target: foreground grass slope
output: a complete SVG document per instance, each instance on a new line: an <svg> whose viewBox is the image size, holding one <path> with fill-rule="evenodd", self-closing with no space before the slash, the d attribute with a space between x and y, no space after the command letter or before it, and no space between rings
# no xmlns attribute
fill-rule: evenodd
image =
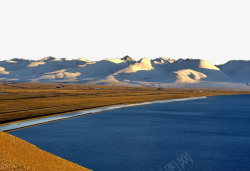
<svg viewBox="0 0 250 171"><path fill-rule="evenodd" d="M148 101L174 99L179 98L203 96L236 94L249 93L249 92L226 90L211 90L179 89L161 89L140 87L142 88L134 87L123 87L103 86L91 85L63 84L28 83L0 83L0 104L0 124L2 125L7 123L47 116L83 110L100 107L122 104L136 103Z"/></svg>
<svg viewBox="0 0 250 171"><path fill-rule="evenodd" d="M0 131L0 170L15 170L19 171L34 170L41 170L53 171L57 170L64 171L73 171L77 170L82 171L86 171L90 170L76 164L66 160L44 151L29 143L21 139Z"/></svg>

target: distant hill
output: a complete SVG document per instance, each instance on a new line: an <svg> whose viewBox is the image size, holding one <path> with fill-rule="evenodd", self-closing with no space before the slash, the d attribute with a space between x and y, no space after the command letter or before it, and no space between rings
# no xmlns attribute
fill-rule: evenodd
<svg viewBox="0 0 250 171"><path fill-rule="evenodd" d="M0 81L33 82L64 82L88 84L116 85L125 86L136 86L169 87L209 87L214 88L218 87L237 88L250 88L250 61L244 61L238 60L230 61L222 65L216 66L202 59L182 59L176 60L162 57L154 59L142 58L141 60L137 61L128 56L122 58L110 59L106 59L99 61L90 61L82 58L71 60L48 57L38 60L16 59L0 61Z"/></svg>

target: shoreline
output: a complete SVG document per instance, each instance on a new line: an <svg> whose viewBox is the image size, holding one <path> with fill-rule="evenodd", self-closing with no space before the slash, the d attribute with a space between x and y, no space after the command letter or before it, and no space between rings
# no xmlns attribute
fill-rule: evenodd
<svg viewBox="0 0 250 171"><path fill-rule="evenodd" d="M161 103L165 103L177 101L183 101L183 99L193 100L198 99L207 98L213 96L218 96L237 95L241 94L241 95L245 94L250 94L249 92L244 92L246 93L232 93L226 94L228 93L222 94L215 94L217 93L206 95L195 96L191 96L180 98L173 98L165 100L156 100L145 102L134 103L132 104L130 103L118 105L113 105L105 107L100 107L106 109L111 107L111 106L115 107L112 109L108 109L111 110L118 109L117 106L120 106L121 109L123 105L125 107L130 107L138 105L144 105L156 103L156 102ZM7 166L5 167L9 167L13 168L13 159L14 159L18 158L19 163L17 165L18 167L22 167L25 165L31 168L35 168L39 166L40 167L38 163L33 166L25 161L25 159L23 159L19 158L20 157L15 155L10 158L10 159L5 156L2 156L4 160L3 163ZM21 121L17 121L9 123L10 124L2 125L5 126L15 124L19 124L23 122L31 121L39 119L48 118L57 116L68 115L72 113L59 113L55 115L44 116L39 118L39 117ZM17 129L22 129L47 123L54 122L58 121L75 117L78 117L86 115L95 114L103 111L98 111L95 113L90 113L80 114L76 116L72 116L68 118L61 118L60 120L56 120L38 124L33 125L25 127L19 128ZM7 138L10 134L7 133L15 130L13 130L12 128L12 130L4 132L0 131L0 133L2 136L2 138ZM62 166L68 167L66 166L69 165L76 164L66 160L65 159L65 162ZM16 151L21 150L24 148L21 146L16 147L16 143L13 143L13 145L16 149ZM28 149L32 149L34 145L33 145L27 142L23 142L23 145L24 144L28 143L27 145L29 146ZM45 164L41 167L49 167L47 168L54 167L54 166L46 164ZM78 112L74 112L74 114L76 113L80 113L88 111L90 111L90 110L83 110ZM30 156L30 153L29 155L24 152L23 152L21 156ZM8 148L3 147L3 149L6 150L6 153L10 152ZM15 139L20 139L18 138L13 136L11 137L12 141ZM52 153L44 153L45 157L50 155ZM83 167L78 170L87 170L89 169ZM97 110L99 108L91 108L91 110ZM42 152L46 152L44 150L38 149ZM59 156L54 156L53 159L55 159ZM78 166L74 166L74 167L78 167L79 165ZM56 165L57 161L55 164Z"/></svg>
<svg viewBox="0 0 250 171"><path fill-rule="evenodd" d="M105 107L97 108L86 110L81 111L72 113L64 114L60 114L55 116L51 116L35 119L13 123L8 124L1 126L0 127L0 131L7 132L9 132L17 130L40 125L58 121L72 118L81 116L94 114L106 111L112 110L129 107L145 105L161 103L166 103L182 101L195 100L202 99L210 97L211 96L201 96L199 97L195 97L181 98L175 99L161 100L144 102L140 103L126 104L109 106Z"/></svg>
<svg viewBox="0 0 250 171"><path fill-rule="evenodd" d="M67 114L100 108L118 105L131 104L155 101L164 100L193 97L240 94L250 94L250 91L237 91L213 89L190 89L166 88L161 90L154 88L143 87L139 88L131 87L116 87L91 85L83 85L65 84L62 88L57 88L60 84L35 84L21 83L13 87L10 85L0 85L0 89L9 94L0 94L0 126L8 125L21 122L43 118Z"/></svg>

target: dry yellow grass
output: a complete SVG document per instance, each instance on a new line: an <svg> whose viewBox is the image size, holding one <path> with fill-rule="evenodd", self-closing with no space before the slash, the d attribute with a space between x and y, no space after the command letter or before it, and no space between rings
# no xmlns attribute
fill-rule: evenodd
<svg viewBox="0 0 250 171"><path fill-rule="evenodd" d="M60 114L89 109L94 108L122 104L138 103L147 101L162 100L191 97L218 95L229 94L250 93L248 92L225 90L215 90L179 89L168 89L158 90L155 88L145 88L123 87L100 86L96 86L69 84L52 84L30 83L24 83L14 84L8 83L10 84L0 84L0 91L7 93L8 94L0 94L0 126L7 123L47 116Z"/></svg>
<svg viewBox="0 0 250 171"><path fill-rule="evenodd" d="M28 170L49 171L74 171L78 170L85 171L90 170L71 162L66 160L44 151L29 143L23 140L8 134L0 131L0 171L4 170L9 171L9 170L24 171Z"/></svg>

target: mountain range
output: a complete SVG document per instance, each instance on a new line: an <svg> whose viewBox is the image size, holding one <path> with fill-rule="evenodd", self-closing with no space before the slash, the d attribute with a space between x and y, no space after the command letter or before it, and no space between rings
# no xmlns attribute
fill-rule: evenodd
<svg viewBox="0 0 250 171"><path fill-rule="evenodd" d="M154 59L143 58L137 61L128 56L122 58L110 59L106 59L99 61L90 61L83 58L70 60L63 58L61 59L49 56L39 60L31 60L15 58L11 60L6 60L0 61L0 81L31 82L55 82L109 85L124 86L138 86L161 87L187 87L234 88L250 88L250 61L234 60L221 65L214 65L202 59L180 59L176 60L162 57Z"/></svg>

